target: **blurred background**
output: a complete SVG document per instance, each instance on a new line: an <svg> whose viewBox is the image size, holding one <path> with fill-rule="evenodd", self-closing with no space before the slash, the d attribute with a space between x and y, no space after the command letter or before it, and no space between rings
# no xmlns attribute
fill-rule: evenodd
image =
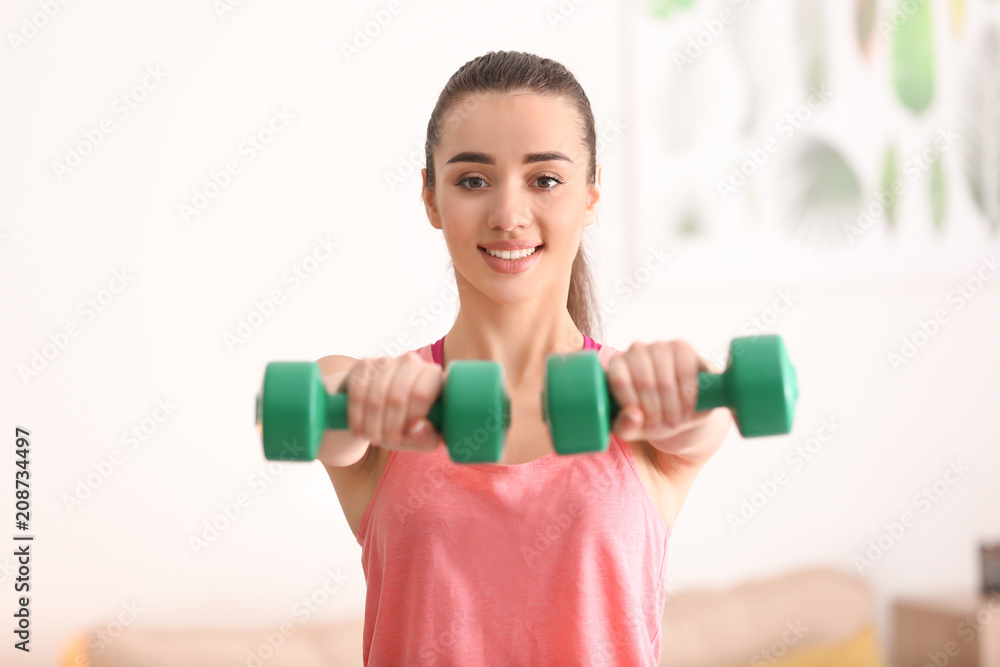
<svg viewBox="0 0 1000 667"><path fill-rule="evenodd" d="M625 350L632 342L682 338L723 366L732 337L780 333L798 372L800 395L793 433L744 441L735 429L693 487L671 537L662 664L939 664L1000 664L1000 594L988 547L1000 541L1000 427L997 423L1000 311L1000 3L995 0L518 0L505 3L212 0L170 2L11 0L0 5L3 158L0 162L0 407L9 453L2 481L11 542L0 553L3 616L16 613L15 427L29 430L31 487L30 654L15 649L11 634L0 651L2 665L359 664L365 585L358 547L322 465L265 462L251 412L267 361L397 355L438 340L455 320L455 293L447 249L419 202L426 125L441 88L460 65L491 50L524 50L560 61L577 76L594 106L603 186L601 216L583 237L595 260L604 326L600 341Z"/></svg>

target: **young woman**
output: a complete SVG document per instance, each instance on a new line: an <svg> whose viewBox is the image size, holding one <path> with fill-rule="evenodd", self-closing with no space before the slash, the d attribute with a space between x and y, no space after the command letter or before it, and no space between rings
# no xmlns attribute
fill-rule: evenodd
<svg viewBox="0 0 1000 667"><path fill-rule="evenodd" d="M350 432L327 432L320 454L361 548L367 587L363 655L370 665L658 665L660 650L660 622L666 598L664 569L670 530L697 473L720 446L732 422L725 408L694 414L698 370L717 370L683 340L633 343L625 353L601 344L592 280L581 242L584 228L594 222L601 193L594 120L589 101L575 77L561 64L525 52L490 52L463 65L445 85L428 124L423 200L431 225L442 232L453 262L460 303L455 323L441 340L394 358L325 357L319 360L329 391L348 391ZM501 362L511 400L511 423L500 464L454 464L426 416L443 385L449 360L488 359ZM606 453L556 456L539 405L547 356L587 349L598 351L612 391L622 406Z"/></svg>

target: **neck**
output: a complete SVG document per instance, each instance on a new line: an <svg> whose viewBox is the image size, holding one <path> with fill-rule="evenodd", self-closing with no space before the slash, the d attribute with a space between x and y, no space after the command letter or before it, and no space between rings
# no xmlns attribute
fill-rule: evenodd
<svg viewBox="0 0 1000 667"><path fill-rule="evenodd" d="M501 363L509 390L514 391L520 388L533 390L541 386L546 360L549 355L581 351L584 345L584 337L572 320L566 307L555 308L552 303L536 302L521 302L513 304L500 304L485 299L480 301L462 302L455 323L445 337L443 357L446 365L451 359L490 359Z"/></svg>

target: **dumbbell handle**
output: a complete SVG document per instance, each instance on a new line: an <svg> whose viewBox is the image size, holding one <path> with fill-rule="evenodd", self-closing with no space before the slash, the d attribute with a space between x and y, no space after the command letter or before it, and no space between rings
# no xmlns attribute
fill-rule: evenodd
<svg viewBox="0 0 1000 667"><path fill-rule="evenodd" d="M698 379L699 390L695 408L695 412L728 406L729 402L725 391L726 385L723 374L704 372L698 372ZM621 410L621 406L609 388L608 394L609 398L610 419L612 423Z"/></svg>
<svg viewBox="0 0 1000 667"><path fill-rule="evenodd" d="M348 394L344 392L328 394L326 405L325 428L333 430L345 430L349 429L348 416ZM442 394L439 395L429 410L426 418L435 428L439 433L443 432L442 427Z"/></svg>

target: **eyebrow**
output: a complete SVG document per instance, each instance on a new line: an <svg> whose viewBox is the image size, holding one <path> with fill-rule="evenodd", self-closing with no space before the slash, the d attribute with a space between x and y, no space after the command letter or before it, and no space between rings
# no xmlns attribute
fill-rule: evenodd
<svg viewBox="0 0 1000 667"><path fill-rule="evenodd" d="M470 151L466 151L457 154L448 160L445 164L461 162L468 162L492 165L496 164L495 156L486 153ZM523 159L523 164L529 164L548 161L561 160L572 163L572 160L560 152L553 151L547 152L526 154Z"/></svg>

